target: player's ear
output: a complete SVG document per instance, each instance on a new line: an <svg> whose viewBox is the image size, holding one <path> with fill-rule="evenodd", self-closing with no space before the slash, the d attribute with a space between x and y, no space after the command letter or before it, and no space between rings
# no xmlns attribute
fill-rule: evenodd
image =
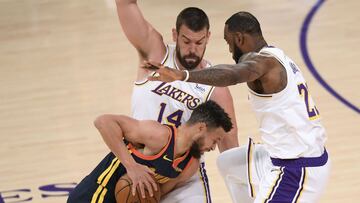
<svg viewBox="0 0 360 203"><path fill-rule="evenodd" d="M236 45L239 47L244 44L245 37L243 33L239 32L235 32L234 40Z"/></svg>
<svg viewBox="0 0 360 203"><path fill-rule="evenodd" d="M206 124L203 122L199 122L195 124L192 127L192 139L195 141L199 139L204 136L205 133L207 129Z"/></svg>
<svg viewBox="0 0 360 203"><path fill-rule="evenodd" d="M207 131L207 127L206 123L202 122L200 122L196 125L198 125L198 131L201 135L202 134Z"/></svg>
<svg viewBox="0 0 360 203"><path fill-rule="evenodd" d="M206 44L207 42L208 44L209 38L210 40L211 33L212 32L208 31L207 36Z"/></svg>
<svg viewBox="0 0 360 203"><path fill-rule="evenodd" d="M178 41L177 40L178 34L176 29L174 27L172 30L172 37L174 42Z"/></svg>

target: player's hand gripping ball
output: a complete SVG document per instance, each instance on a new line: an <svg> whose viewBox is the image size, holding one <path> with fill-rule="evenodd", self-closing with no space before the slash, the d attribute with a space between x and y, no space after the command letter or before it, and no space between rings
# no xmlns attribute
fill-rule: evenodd
<svg viewBox="0 0 360 203"><path fill-rule="evenodd" d="M157 184L158 191L153 190L153 196L152 198L146 189L145 190L146 194L145 198L141 198L141 193L139 188L137 188L135 196L133 196L131 191L132 183L129 177L125 173L118 181L115 188L115 194L116 202L119 203L159 203L160 201L161 194L160 190L160 186L161 185Z"/></svg>

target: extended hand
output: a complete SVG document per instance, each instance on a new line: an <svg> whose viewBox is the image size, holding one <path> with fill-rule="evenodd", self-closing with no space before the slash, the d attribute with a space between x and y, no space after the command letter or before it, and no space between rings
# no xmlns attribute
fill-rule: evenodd
<svg viewBox="0 0 360 203"><path fill-rule="evenodd" d="M175 69L170 68L162 65L159 63L147 61L145 61L141 64L141 68L152 71L155 71L155 73L150 75L148 78L149 80L154 81L172 82L176 80L183 80L185 77L185 72Z"/></svg>
<svg viewBox="0 0 360 203"><path fill-rule="evenodd" d="M151 197L152 195L153 197L153 187L156 192L158 190L157 185L155 181L152 176L154 175L154 172L150 169L147 166L136 163L132 165L127 167L127 173L133 184L132 185L132 194L135 195L136 193L136 187L138 186L140 190L143 199L144 197L145 199L145 190L144 185L145 185Z"/></svg>

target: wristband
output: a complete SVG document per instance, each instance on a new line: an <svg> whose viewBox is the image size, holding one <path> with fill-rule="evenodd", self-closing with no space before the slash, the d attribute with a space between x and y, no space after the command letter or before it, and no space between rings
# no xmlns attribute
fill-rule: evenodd
<svg viewBox="0 0 360 203"><path fill-rule="evenodd" d="M182 81L187 82L189 78L189 71L188 70L184 70L184 71L186 75L184 80Z"/></svg>

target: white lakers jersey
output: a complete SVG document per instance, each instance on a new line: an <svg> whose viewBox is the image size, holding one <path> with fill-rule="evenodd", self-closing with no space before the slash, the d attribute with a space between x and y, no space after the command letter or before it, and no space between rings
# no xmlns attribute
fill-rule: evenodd
<svg viewBox="0 0 360 203"><path fill-rule="evenodd" d="M299 68L290 58L286 56L282 50L272 47L265 47L259 52L272 55L281 63L286 70L287 74L287 84L285 88L278 93L267 95L259 94L253 91L249 87L249 99L260 125L260 133L265 146L271 157L285 159L289 159L301 157L317 157L323 154L326 137L325 131L320 122L319 112L310 94L305 80Z"/></svg>
<svg viewBox="0 0 360 203"><path fill-rule="evenodd" d="M134 118L141 120L156 120L161 123L166 124L171 124L177 127L181 124L186 122L189 119L192 112L197 106L209 99L214 88L213 86L199 84L179 81L168 83L156 81L148 81L146 80L142 82L136 82L133 90L132 99L132 114ZM171 68L178 68L175 60L176 54L175 45L168 45L166 55L162 62L162 64Z"/></svg>

